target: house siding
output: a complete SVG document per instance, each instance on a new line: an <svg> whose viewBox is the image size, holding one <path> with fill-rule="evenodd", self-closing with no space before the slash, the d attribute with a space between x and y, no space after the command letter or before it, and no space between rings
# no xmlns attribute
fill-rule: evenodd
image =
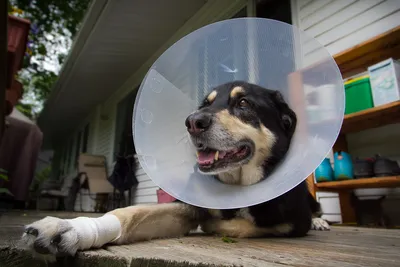
<svg viewBox="0 0 400 267"><path fill-rule="evenodd" d="M307 34L319 41L333 55L339 53L373 37L400 25L400 1L396 0L293 0L292 5L297 14L294 16L296 25ZM353 156L358 156L363 157L372 156L378 153L400 161L400 145L397 140L400 133L400 125L392 125L377 129L373 129L348 135L349 151ZM330 220L337 221L341 221L339 200L337 194L332 193L318 192L317 197L322 205L324 212L324 217ZM306 64L310 64L318 60L319 52L313 44L307 45L304 46ZM356 194L366 196L373 196L379 194L388 194L397 199L397 190L388 190L390 189L378 190L373 189L369 190L357 190ZM332 157L332 153L330 153L331 162L333 163ZM376 136L382 137L377 140Z"/></svg>

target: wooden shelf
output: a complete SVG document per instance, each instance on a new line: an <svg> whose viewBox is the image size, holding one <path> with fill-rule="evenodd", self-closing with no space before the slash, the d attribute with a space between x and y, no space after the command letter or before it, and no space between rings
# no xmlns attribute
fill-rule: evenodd
<svg viewBox="0 0 400 267"><path fill-rule="evenodd" d="M342 126L341 131L342 134L348 134L346 133L356 132L372 128L374 128L390 124L399 123L400 121L400 101L396 101L388 104L372 108L351 114L345 115Z"/></svg>
<svg viewBox="0 0 400 267"><path fill-rule="evenodd" d="M400 26L375 37L342 52L334 56L334 58L342 74L343 78L347 78L358 73L365 71L370 66L391 57L396 59L400 58Z"/></svg>
<svg viewBox="0 0 400 267"><path fill-rule="evenodd" d="M318 191L334 191L332 192L339 191L356 189L367 188L391 188L400 186L400 176L391 176L389 177L363 178L342 181L338 181L326 182L316 183L316 188L317 186Z"/></svg>

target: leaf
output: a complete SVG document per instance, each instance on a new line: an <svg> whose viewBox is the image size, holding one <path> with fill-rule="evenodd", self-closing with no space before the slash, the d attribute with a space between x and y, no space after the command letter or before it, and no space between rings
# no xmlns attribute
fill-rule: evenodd
<svg viewBox="0 0 400 267"><path fill-rule="evenodd" d="M226 243L237 243L237 241L228 237L222 237L221 240Z"/></svg>
<svg viewBox="0 0 400 267"><path fill-rule="evenodd" d="M46 55L47 54L47 50L45 46L46 45L40 44L38 48L38 53L42 55Z"/></svg>
<svg viewBox="0 0 400 267"><path fill-rule="evenodd" d="M5 181L9 181L9 180L8 176L4 174L0 174L0 179Z"/></svg>
<svg viewBox="0 0 400 267"><path fill-rule="evenodd" d="M22 103L18 103L16 106L17 110L19 111L28 117L28 118L33 119L34 115L33 110L33 104Z"/></svg>
<svg viewBox="0 0 400 267"><path fill-rule="evenodd" d="M6 194L12 196L14 195L6 188L0 188L0 194Z"/></svg>

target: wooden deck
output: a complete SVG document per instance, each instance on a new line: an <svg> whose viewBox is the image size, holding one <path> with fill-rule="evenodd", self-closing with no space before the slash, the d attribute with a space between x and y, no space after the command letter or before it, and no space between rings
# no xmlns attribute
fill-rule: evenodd
<svg viewBox="0 0 400 267"><path fill-rule="evenodd" d="M79 253L75 258L61 260L54 264L47 264L43 261L35 259L18 249L17 243L21 234L24 225L47 215L69 218L83 214L79 213L57 213L13 212L0 215L0 266L10 266L14 267L25 266L104 266L159 267L212 266L241 266L248 267L255 266L259 267L306 266L342 267L355 266L400 266L400 230L371 229L348 227L333 227L332 231L324 232L311 231L308 237L296 239L275 238L267 239L236 239L237 243L225 243L221 238L206 236L199 234L189 237L160 240L139 243L127 246L111 246L96 250ZM89 216L100 216L95 214L89 214Z"/></svg>

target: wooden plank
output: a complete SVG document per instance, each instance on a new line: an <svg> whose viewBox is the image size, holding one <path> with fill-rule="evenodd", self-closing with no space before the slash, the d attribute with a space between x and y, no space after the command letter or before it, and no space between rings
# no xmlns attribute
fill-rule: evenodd
<svg viewBox="0 0 400 267"><path fill-rule="evenodd" d="M397 266L400 261L400 255L398 251L400 244L400 230L393 230L346 227L332 227L332 231L310 231L308 236L301 238L273 238L251 239L235 239L237 243L224 243L220 237L208 236L198 233L193 234L189 237L165 239L118 246L106 246L101 249L79 252L76 257L57 262L56 266L85 266L89 267L100 266L122 267L143 266L177 267L233 266L272 267L287 266L307 266L311 267L322 266L330 267L371 266ZM78 216L98 217L103 214L94 214L50 212L23 212L17 211L3 214L0 218L0 266L10 267L31 266L48 266L45 261L33 258L28 254L22 252L17 243L23 231L23 226L46 216L52 216L69 219Z"/></svg>
<svg viewBox="0 0 400 267"><path fill-rule="evenodd" d="M299 3L300 10L302 10L313 1L315 0L297 0Z"/></svg>
<svg viewBox="0 0 400 267"><path fill-rule="evenodd" d="M392 30L378 36L338 54L334 57L344 78L350 77L352 75L365 71L370 66L388 58L392 57L396 59L400 58L400 25Z"/></svg>
<svg viewBox="0 0 400 267"><path fill-rule="evenodd" d="M316 186L319 191L333 191L331 192L356 189L367 188L389 188L400 187L400 176L391 176L389 177L365 178L356 179L340 181L325 182L317 183Z"/></svg>
<svg viewBox="0 0 400 267"><path fill-rule="evenodd" d="M135 204L152 203L156 203L158 202L158 198L156 194L152 194L154 195L150 195L134 196L132 198L132 203Z"/></svg>
<svg viewBox="0 0 400 267"><path fill-rule="evenodd" d="M130 245L106 246L101 249L79 252L76 257L58 261L56 266L83 266L92 267L96 266L127 267L154 267L189 267L242 266L257 267L306 266L312 267L321 266L329 267L372 266L398 267L400 256L398 250L400 243L400 230L395 230L342 227L332 227L332 231L310 231L309 235L303 238L273 238L251 239L235 239L237 243L225 243L219 237L197 234L187 237L138 242ZM48 266L45 261L33 257L26 253L21 253L17 243L23 230L20 225L15 227L0 227L0 234L4 237L0 249L0 266L10 267L31 266Z"/></svg>
<svg viewBox="0 0 400 267"><path fill-rule="evenodd" d="M341 208L342 223L351 223L356 222L356 218L354 209L351 204L351 196L349 191L340 191L339 194L340 210Z"/></svg>
<svg viewBox="0 0 400 267"><path fill-rule="evenodd" d="M316 37L323 33L324 33L332 29L358 15L364 12L374 6L386 0L370 0L368 1L357 1L349 6L347 6L332 16L326 17L321 21L317 24L308 29L306 29L306 33L311 36ZM345 3L348 1L335 1Z"/></svg>
<svg viewBox="0 0 400 267"><path fill-rule="evenodd" d="M347 36L351 36L357 32L365 29L366 30L373 33L373 36L377 35L377 33L381 33L386 30L375 32L368 28L373 27L374 24L378 24L382 20L395 12L400 9L400 1L385 1L380 4L358 15L353 17L349 20L320 35L316 37L317 39L323 46L328 47L343 38ZM312 46L306 46L304 52L306 55L311 53L316 48ZM334 51L327 49L333 54L335 54L343 50L339 50ZM363 40L369 39L370 38L365 36ZM395 27L399 24L397 23L392 25Z"/></svg>
<svg viewBox="0 0 400 267"><path fill-rule="evenodd" d="M301 23L301 28L306 31L309 35L310 34L307 30L312 26L316 26L327 18L332 17L336 17L336 20L341 19L341 17L336 15L335 13L347 8L355 2L357 1L355 0L348 0L346 1L333 1L328 3L316 12L304 18ZM317 35L313 35L311 36L315 36Z"/></svg>
<svg viewBox="0 0 400 267"><path fill-rule="evenodd" d="M155 187L146 188L142 189L138 189L134 191L132 195L135 196L141 196L156 195L157 193L157 191L159 187L155 186Z"/></svg>
<svg viewBox="0 0 400 267"><path fill-rule="evenodd" d="M139 189L149 188L153 187L157 187L157 185L151 180L147 180L149 181L140 182L137 186L136 188Z"/></svg>
<svg viewBox="0 0 400 267"><path fill-rule="evenodd" d="M345 78L351 77L351 76L368 70L368 67L380 62L386 59L390 58L399 59L400 57L400 38L396 40L393 39L384 44L385 43L381 43L382 45L381 47L377 46L376 47L372 47L370 51L367 51L365 49L360 49L360 53L362 50L366 51L365 54L363 54L356 58L349 60L338 65L344 79Z"/></svg>
<svg viewBox="0 0 400 267"><path fill-rule="evenodd" d="M364 130L378 127L386 125L400 122L400 101L397 101L384 105L379 106L369 109L354 113L345 115L341 131L341 134L344 134L352 132L358 132Z"/></svg>
<svg viewBox="0 0 400 267"><path fill-rule="evenodd" d="M333 147L333 152L340 152L338 151L348 152L348 146L346 138L347 137L343 134L339 134L339 135Z"/></svg>
<svg viewBox="0 0 400 267"><path fill-rule="evenodd" d="M366 55L368 53L384 49L389 47L389 48L399 43L400 41L400 26L393 28L393 29L366 41L335 55L334 57L338 65L340 65L347 62L352 61Z"/></svg>
<svg viewBox="0 0 400 267"><path fill-rule="evenodd" d="M311 194L315 199L316 197L316 188L314 178L314 174L311 174L306 180L308 187L308 189Z"/></svg>
<svg viewBox="0 0 400 267"><path fill-rule="evenodd" d="M318 11L324 6L333 0L315 0L301 8L300 17L301 20L303 20L312 14Z"/></svg>

